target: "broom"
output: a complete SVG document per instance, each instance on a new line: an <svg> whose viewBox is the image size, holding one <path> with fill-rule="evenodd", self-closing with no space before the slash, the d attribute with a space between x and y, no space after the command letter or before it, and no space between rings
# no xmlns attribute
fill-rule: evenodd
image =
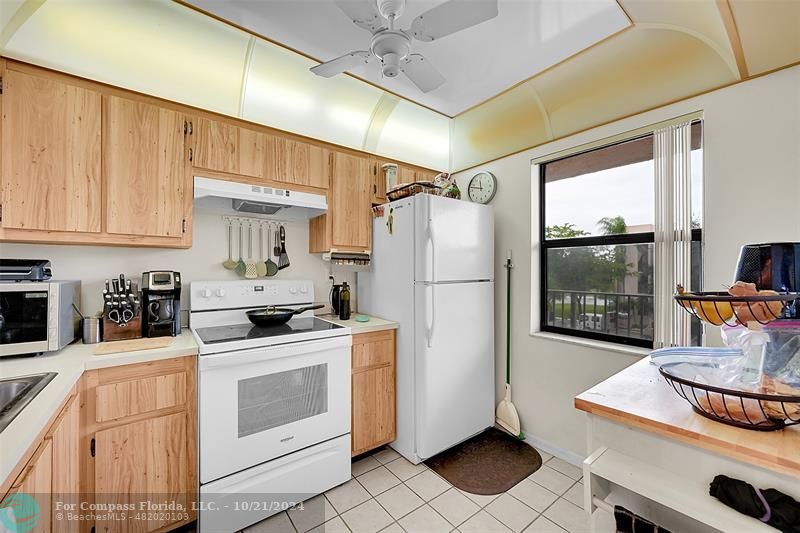
<svg viewBox="0 0 800 533"><path fill-rule="evenodd" d="M511 251L509 250L505 267L507 271L507 300L506 333L506 374L505 397L498 405L496 411L496 421L499 426L511 434L519 439L524 439L524 435L521 430L518 412L511 399L510 370L510 353L511 309L511 270L512 266L511 255Z"/></svg>

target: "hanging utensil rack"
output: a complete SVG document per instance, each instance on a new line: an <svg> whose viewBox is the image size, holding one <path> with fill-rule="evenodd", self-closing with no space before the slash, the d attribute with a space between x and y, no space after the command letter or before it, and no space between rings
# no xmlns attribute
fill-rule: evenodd
<svg viewBox="0 0 800 533"><path fill-rule="evenodd" d="M222 215L221 218L225 225L239 225L243 228L251 228L256 229L260 226L265 227L267 232L277 232L279 227L298 222L295 220L242 216L232 215ZM266 249L268 258L272 252L272 249ZM260 279L272 277L270 274L266 276L259 276ZM240 250L238 256L243 252Z"/></svg>

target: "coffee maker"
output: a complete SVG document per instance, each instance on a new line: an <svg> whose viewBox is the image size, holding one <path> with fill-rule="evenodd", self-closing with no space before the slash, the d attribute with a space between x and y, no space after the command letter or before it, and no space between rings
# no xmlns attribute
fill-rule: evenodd
<svg viewBox="0 0 800 533"><path fill-rule="evenodd" d="M142 273L142 336L150 337L175 336L179 334L181 329L180 310L181 284L179 272L165 271L152 271Z"/></svg>

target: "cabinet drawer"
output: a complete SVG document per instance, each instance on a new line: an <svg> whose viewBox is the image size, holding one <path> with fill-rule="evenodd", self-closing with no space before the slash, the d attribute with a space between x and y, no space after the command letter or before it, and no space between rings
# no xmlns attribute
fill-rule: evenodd
<svg viewBox="0 0 800 533"><path fill-rule="evenodd" d="M395 352L395 334L394 330L353 335L352 356L352 372L357 372L394 364Z"/></svg>
<svg viewBox="0 0 800 533"><path fill-rule="evenodd" d="M154 376L108 384L98 385L96 389L96 422L102 422L122 418L157 410L179 406L186 404L187 386L187 377L185 372L179 372L158 376Z"/></svg>

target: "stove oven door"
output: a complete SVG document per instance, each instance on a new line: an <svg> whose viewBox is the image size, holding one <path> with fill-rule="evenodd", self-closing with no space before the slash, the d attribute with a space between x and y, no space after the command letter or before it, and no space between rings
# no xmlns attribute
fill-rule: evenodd
<svg viewBox="0 0 800 533"><path fill-rule="evenodd" d="M206 483L321 442L349 433L351 414L351 336L341 336L327 339L199 356L199 446L201 483Z"/></svg>

